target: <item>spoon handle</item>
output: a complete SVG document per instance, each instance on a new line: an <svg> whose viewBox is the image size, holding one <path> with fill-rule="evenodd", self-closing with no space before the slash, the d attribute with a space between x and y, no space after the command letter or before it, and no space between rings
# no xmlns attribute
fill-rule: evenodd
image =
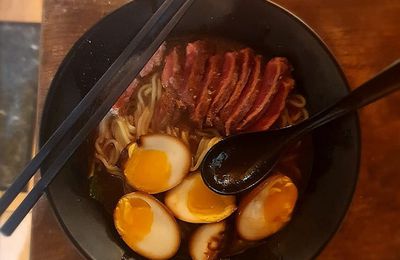
<svg viewBox="0 0 400 260"><path fill-rule="evenodd" d="M308 133L314 129L348 113L358 109L375 101L395 91L400 89L400 60L396 60L395 62L386 68L374 77L343 98L333 105L300 124L296 128L294 135L297 136Z"/></svg>

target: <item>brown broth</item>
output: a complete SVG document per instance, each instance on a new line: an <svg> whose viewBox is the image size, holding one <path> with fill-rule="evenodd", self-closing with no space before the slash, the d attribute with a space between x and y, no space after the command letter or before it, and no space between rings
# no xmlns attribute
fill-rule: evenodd
<svg viewBox="0 0 400 260"><path fill-rule="evenodd" d="M298 188L300 197L304 190L311 172L312 162L312 146L311 137L309 136L303 139L298 146L288 151L276 167L277 170L282 172L292 179ZM103 206L107 214L111 217L114 209L120 197L126 194L134 191L125 181L124 177L107 173L102 165L98 165L96 172L98 177L91 180L91 189L90 196L100 202ZM257 246L265 242L265 240L255 241L246 241L240 238L235 231L234 219L236 214L234 213L226 220L228 224L225 239L225 244L230 246L223 247L221 255L225 257L239 254L250 248ZM182 242L180 250L187 254L188 242L189 238L196 228L202 224L189 223L176 219L181 231ZM166 192L154 195L159 201L163 202ZM238 206L241 200L248 192L237 196ZM293 215L297 214L294 210Z"/></svg>
<svg viewBox="0 0 400 260"><path fill-rule="evenodd" d="M90 196L101 203L108 215L112 217L112 213L120 197L127 193L135 191L127 185L123 174L119 175L113 175L107 172L100 162L96 160L95 175L90 180ZM291 148L276 166L276 170L280 171L292 179L295 184L298 188L300 198L306 186L311 172L313 153L311 137L306 137L296 146ZM228 40L224 38L216 37L193 35L188 36L172 38L167 42L167 51L178 44L183 45L195 40L205 40L216 47L216 53L237 50L246 46L238 42ZM251 247L256 246L266 241L264 240L255 242L243 241L237 234L234 227L235 213L227 219L228 227L225 237L225 242L227 246L222 252L222 256L229 256L238 254ZM190 224L177 219L182 235L182 241L178 255L188 254L188 241L193 231L202 224ZM194 128L186 116L179 123L179 127L193 132ZM190 139L190 147L193 155L201 138L202 137L192 135ZM132 113L136 99L134 94L130 101L124 113ZM162 202L164 201L165 191L164 193L157 194L154 196ZM237 196L239 205L242 197L246 194L240 194ZM121 156L126 158L126 152L122 152ZM161 72L161 68L157 68L157 72ZM296 210L292 213L296 216ZM142 80L148 80L147 77Z"/></svg>

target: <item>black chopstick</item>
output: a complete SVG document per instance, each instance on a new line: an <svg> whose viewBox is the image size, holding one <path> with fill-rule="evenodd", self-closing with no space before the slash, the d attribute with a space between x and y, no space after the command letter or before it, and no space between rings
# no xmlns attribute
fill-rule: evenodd
<svg viewBox="0 0 400 260"><path fill-rule="evenodd" d="M65 163L78 147L87 137L90 132L96 127L128 85L138 73L165 39L182 17L194 0L187 0L180 4L170 2L171 8L167 9L157 20L157 24L152 26L146 32L138 49L142 46L142 51L132 56L133 51L123 52L118 59L125 55L127 61L123 63L118 72L113 75L116 77L111 77L108 83L113 86L109 94L69 144L57 157L50 165L48 169L42 176L43 176L28 195L1 228L1 232L6 235L10 235L37 201ZM127 49L137 37L128 45ZM155 15L159 12L159 8ZM166 0L163 5L168 1ZM139 34L143 31L144 27Z"/></svg>
<svg viewBox="0 0 400 260"><path fill-rule="evenodd" d="M154 14L146 23L144 26L115 61L93 87L68 116L51 136L36 155L25 168L9 188L3 195L0 200L0 215L5 211L15 198L19 194L39 168L42 163L70 130L87 109L92 106L97 97L103 90L105 85L109 83L113 75L115 75L126 62L132 53L154 25L156 24L168 8L175 0L166 0Z"/></svg>
<svg viewBox="0 0 400 260"><path fill-rule="evenodd" d="M154 14L146 23L144 27L139 32L115 61L106 72L93 87L90 91L81 101L62 124L57 129L43 146L35 157L30 162L9 188L3 195L0 200L0 215L3 213L15 198L22 190L35 173L36 173L40 166L50 153L77 121L86 110L92 105L99 93L103 91L104 86L109 83L112 77L126 62L132 52L136 49L138 45L148 32L160 19L169 7L176 0L166 0Z"/></svg>

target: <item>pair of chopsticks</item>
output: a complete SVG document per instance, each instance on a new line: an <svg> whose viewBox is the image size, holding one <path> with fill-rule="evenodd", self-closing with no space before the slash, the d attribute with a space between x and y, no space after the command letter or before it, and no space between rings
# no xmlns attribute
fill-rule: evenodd
<svg viewBox="0 0 400 260"><path fill-rule="evenodd" d="M145 65L179 21L194 1L195 0L165 0L159 8L146 23L144 26L130 42L121 54L63 122L52 135L0 199L0 216L5 211L23 189L49 155L55 156L46 171L42 173L42 177L0 229L1 233L8 236L12 234L16 228L36 203L41 196L63 166L89 134L100 122L124 91ZM78 122L89 110L91 114L77 133L68 144L57 154L53 154L59 144ZM96 107L94 111L90 110Z"/></svg>

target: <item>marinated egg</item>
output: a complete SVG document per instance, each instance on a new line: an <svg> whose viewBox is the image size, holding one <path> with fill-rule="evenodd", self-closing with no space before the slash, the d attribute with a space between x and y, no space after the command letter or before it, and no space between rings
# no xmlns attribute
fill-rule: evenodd
<svg viewBox="0 0 400 260"><path fill-rule="evenodd" d="M205 224L196 229L192 235L189 242L189 251L190 255L193 260L206 260L217 259L223 244L224 237L224 233L226 229L226 222L219 222L217 223Z"/></svg>
<svg viewBox="0 0 400 260"><path fill-rule="evenodd" d="M114 224L119 234L127 245L133 250L143 256L152 259L166 259L172 257L178 250L180 243L180 233L179 228L174 218L165 206L153 197L144 193L138 192L133 192L122 197L119 201L114 212Z"/></svg>
<svg viewBox="0 0 400 260"><path fill-rule="evenodd" d="M182 181L182 183L167 193L165 199L165 203L178 219L192 223L209 223L221 221L233 213L236 208L234 196L226 196L218 194L210 190L204 183L199 172L196 172Z"/></svg>
<svg viewBox="0 0 400 260"><path fill-rule="evenodd" d="M179 139L168 135L157 134L143 136L139 139L138 143L134 143L128 146L128 158L124 165L124 174L129 185L138 190L153 194L163 192L170 189L179 184L189 171L191 160L191 155L188 147Z"/></svg>
<svg viewBox="0 0 400 260"><path fill-rule="evenodd" d="M236 220L236 228L239 235L246 240L259 240L267 237L277 232L289 221L297 199L298 192L296 187L290 178L279 173L267 179L247 195L244 197L239 206L238 213Z"/></svg>

